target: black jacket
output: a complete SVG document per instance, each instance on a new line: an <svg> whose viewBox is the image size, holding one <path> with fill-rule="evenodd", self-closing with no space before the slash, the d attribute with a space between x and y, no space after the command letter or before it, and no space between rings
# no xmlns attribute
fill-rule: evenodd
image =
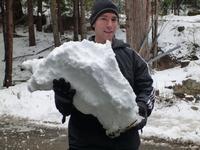
<svg viewBox="0 0 200 150"><path fill-rule="evenodd" d="M129 46L129 45L120 40L114 39L112 43L112 47L116 55L116 59L118 63L120 69L125 78L127 79L136 95L136 102L142 101L147 105L148 111L148 116L150 115L154 105L154 91L152 85L153 81L149 73L148 66L146 62L133 50ZM105 135L105 131L100 123L97 118L91 115L86 115L82 113L75 108L74 108L71 113L69 124L69 144L72 148L75 145L81 145L82 143L83 148L88 141L88 145L96 143L100 145L107 145L102 141L109 143L110 139ZM139 137L138 133L135 129L131 129L122 134L114 140L123 139L118 141L125 141L121 143L134 149L134 146L139 146ZM89 140L92 141L94 142L89 142ZM106 149L105 147L101 149Z"/></svg>

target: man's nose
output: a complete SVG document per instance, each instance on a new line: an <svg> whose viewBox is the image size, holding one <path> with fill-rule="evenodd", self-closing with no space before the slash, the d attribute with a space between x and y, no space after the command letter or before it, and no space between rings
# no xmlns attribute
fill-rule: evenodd
<svg viewBox="0 0 200 150"><path fill-rule="evenodd" d="M113 24L111 19L108 19L107 24L107 26L111 27Z"/></svg>

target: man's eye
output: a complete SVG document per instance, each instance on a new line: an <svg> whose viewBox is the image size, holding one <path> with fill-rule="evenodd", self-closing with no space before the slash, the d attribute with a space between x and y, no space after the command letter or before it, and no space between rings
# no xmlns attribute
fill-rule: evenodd
<svg viewBox="0 0 200 150"><path fill-rule="evenodd" d="M112 18L112 21L115 22L117 21L117 18Z"/></svg>

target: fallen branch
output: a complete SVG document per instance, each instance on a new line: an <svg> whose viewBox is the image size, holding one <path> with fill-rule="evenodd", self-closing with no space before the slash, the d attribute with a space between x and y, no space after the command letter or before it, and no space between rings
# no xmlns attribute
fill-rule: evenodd
<svg viewBox="0 0 200 150"><path fill-rule="evenodd" d="M50 46L37 52L32 54L28 54L20 56L13 57L13 60L23 57L30 56L38 55L39 54L46 51L55 47L54 43L53 45ZM63 41L67 39L68 42L69 38L67 37L61 40L62 41ZM3 61L5 61L4 59Z"/></svg>
<svg viewBox="0 0 200 150"><path fill-rule="evenodd" d="M171 49L170 49L164 53L161 54L156 56L156 57L153 58L148 61L148 64L152 64L154 61L158 60L163 57L170 53L171 52L175 50L176 50L182 46L179 45L175 47Z"/></svg>

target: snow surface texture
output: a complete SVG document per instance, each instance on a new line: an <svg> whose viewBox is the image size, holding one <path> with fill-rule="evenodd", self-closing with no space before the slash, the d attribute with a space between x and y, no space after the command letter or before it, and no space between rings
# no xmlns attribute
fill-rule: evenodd
<svg viewBox="0 0 200 150"><path fill-rule="evenodd" d="M22 65L23 68L28 69L33 73L28 83L28 88L31 92L38 90L52 90L52 83L53 79L58 79L62 77L67 81L71 83L73 88L77 90L73 103L76 108L85 114L91 114L96 116L106 130L106 134L110 136L118 136L122 132L126 130L131 126L135 126L141 119L138 114L138 108L135 99L136 97L131 87L128 82L121 73L116 60L115 55L111 47L111 43L107 40L106 44L101 44L95 43L91 41L84 40L81 42L68 42L56 48L45 58L37 60L37 59L25 61Z"/></svg>

